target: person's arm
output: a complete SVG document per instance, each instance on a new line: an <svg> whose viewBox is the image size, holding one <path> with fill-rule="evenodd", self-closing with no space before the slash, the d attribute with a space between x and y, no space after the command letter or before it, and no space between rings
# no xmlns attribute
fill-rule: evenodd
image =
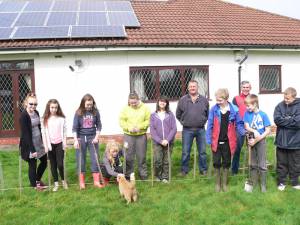
<svg viewBox="0 0 300 225"><path fill-rule="evenodd" d="M96 134L93 140L93 143L98 143L100 138L100 134L102 127L101 119L99 111L97 109L96 114L96 119L95 121L96 125L95 123L96 127Z"/></svg>
<svg viewBox="0 0 300 225"><path fill-rule="evenodd" d="M232 105L233 104L238 107L239 107L236 100L236 97L234 97L232 101Z"/></svg>
<svg viewBox="0 0 300 225"><path fill-rule="evenodd" d="M181 98L178 102L176 110L176 117L178 121L182 124L182 120L183 108L182 109L183 105L182 100Z"/></svg>
<svg viewBox="0 0 300 225"><path fill-rule="evenodd" d="M103 162L106 170L109 175L112 176L117 177L118 173L114 171L108 159L106 158L108 157L104 157Z"/></svg>
<svg viewBox="0 0 300 225"><path fill-rule="evenodd" d="M79 149L78 130L79 132L80 127L79 116L76 112L73 119L73 125L72 130L74 141L74 147L75 149Z"/></svg>
<svg viewBox="0 0 300 225"><path fill-rule="evenodd" d="M268 135L270 134L271 130L271 126L267 126L269 127L265 127L265 130L263 134L257 136L253 139L250 139L248 143L250 146L253 146L258 142L262 140Z"/></svg>
<svg viewBox="0 0 300 225"><path fill-rule="evenodd" d="M142 130L147 130L149 126L150 122L150 117L151 113L149 109L145 104L143 109L144 111L144 118L141 124L139 124L139 129Z"/></svg>
<svg viewBox="0 0 300 225"><path fill-rule="evenodd" d="M242 136L244 136L246 132L244 125L244 123L239 114L239 111L237 111L236 114L236 126L238 133Z"/></svg>
<svg viewBox="0 0 300 225"><path fill-rule="evenodd" d="M123 130L124 131L129 132L131 128L130 127L128 121L127 111L125 107L121 112L119 118L119 122L120 126Z"/></svg>
<svg viewBox="0 0 300 225"><path fill-rule="evenodd" d="M274 122L278 127L282 127L290 129L299 129L300 127L300 112L295 113L297 114L291 115L287 115L283 112L282 111L279 105L275 107L274 114L273 113Z"/></svg>
<svg viewBox="0 0 300 225"><path fill-rule="evenodd" d="M43 145L45 149L46 154L49 150L48 147L48 143L46 135L46 128L44 124L44 120L42 117L40 122L41 126L41 130Z"/></svg>
<svg viewBox="0 0 300 225"><path fill-rule="evenodd" d="M213 112L213 108L215 107L212 107L209 112L207 125L206 136L206 140L207 144L212 144L212 138L213 122L214 118L212 117L214 117Z"/></svg>
<svg viewBox="0 0 300 225"><path fill-rule="evenodd" d="M175 117L173 113L171 112L170 111L171 127L172 125L170 132L167 137L166 139L168 142L169 143L173 141L176 135L177 131L177 129Z"/></svg>
<svg viewBox="0 0 300 225"><path fill-rule="evenodd" d="M160 138L156 129L155 124L155 114L153 113L150 118L150 130L151 138L157 143L161 144L162 142L162 138Z"/></svg>
<svg viewBox="0 0 300 225"><path fill-rule="evenodd" d="M32 136L31 123L30 118L27 117L27 114L23 113L22 114L20 120L20 125L22 134L24 141L26 144L28 148L28 149L31 153L35 153L36 151L33 144L32 140Z"/></svg>

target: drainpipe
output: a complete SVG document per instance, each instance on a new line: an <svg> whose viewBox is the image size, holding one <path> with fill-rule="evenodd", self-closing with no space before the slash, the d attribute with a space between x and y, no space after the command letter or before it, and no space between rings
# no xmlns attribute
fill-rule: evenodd
<svg viewBox="0 0 300 225"><path fill-rule="evenodd" d="M241 90L240 83L241 85L241 75L242 65L247 58L248 58L248 53L246 48L244 51L244 57L243 59L239 61L238 74L238 83L239 91L238 95L240 94Z"/></svg>

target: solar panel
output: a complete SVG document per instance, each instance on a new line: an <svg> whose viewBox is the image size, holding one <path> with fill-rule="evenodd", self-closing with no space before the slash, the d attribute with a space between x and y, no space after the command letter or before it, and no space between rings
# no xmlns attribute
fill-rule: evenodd
<svg viewBox="0 0 300 225"><path fill-rule="evenodd" d="M105 4L106 2L107 11L133 11L133 9L130 3L131 2L121 1L106 1Z"/></svg>
<svg viewBox="0 0 300 225"><path fill-rule="evenodd" d="M137 18L133 12L108 12L108 14L110 25L123 25L127 27L139 27L140 25L137 19Z"/></svg>
<svg viewBox="0 0 300 225"><path fill-rule="evenodd" d="M16 13L0 13L0 27L10 27L16 18L18 14Z"/></svg>
<svg viewBox="0 0 300 225"><path fill-rule="evenodd" d="M15 33L12 39L33 39L52 38L63 38L68 37L69 27L67 26L61 26L57 27L19 27Z"/></svg>
<svg viewBox="0 0 300 225"><path fill-rule="evenodd" d="M18 19L15 25L16 26L41 26L43 25L47 15L47 12L37 12L35 13L22 13Z"/></svg>
<svg viewBox="0 0 300 225"><path fill-rule="evenodd" d="M121 1L81 0L0 0L0 39L29 39L52 38L67 38L90 37L127 37L125 27L139 27L140 25L131 5L130 1Z"/></svg>
<svg viewBox="0 0 300 225"><path fill-rule="evenodd" d="M73 26L72 29L71 37L75 38L80 37L125 37L127 36L125 30L123 26Z"/></svg>
<svg viewBox="0 0 300 225"><path fill-rule="evenodd" d="M108 25L106 17L106 13L104 12L80 12L79 15L79 25L99 25L97 26L104 25Z"/></svg>
<svg viewBox="0 0 300 225"><path fill-rule="evenodd" d="M105 11L105 6L104 1L81 1L80 6L80 11Z"/></svg>
<svg viewBox="0 0 300 225"><path fill-rule="evenodd" d="M78 1L74 1L68 0L70 1L55 1L54 8L53 6L53 11L77 11L78 7Z"/></svg>
<svg viewBox="0 0 300 225"><path fill-rule="evenodd" d="M75 25L76 23L76 12L52 12L50 15L47 25L48 26L68 25Z"/></svg>
<svg viewBox="0 0 300 225"><path fill-rule="evenodd" d="M6 40L10 38L10 34L12 33L13 29L14 28L0 28L0 39Z"/></svg>
<svg viewBox="0 0 300 225"><path fill-rule="evenodd" d="M52 1L49 1L41 0L39 1L32 1L27 4L24 10L24 11L28 12L29 11L49 11L52 3Z"/></svg>
<svg viewBox="0 0 300 225"><path fill-rule="evenodd" d="M17 12L21 10L25 4L27 2L23 1L3 1L0 6L0 12Z"/></svg>

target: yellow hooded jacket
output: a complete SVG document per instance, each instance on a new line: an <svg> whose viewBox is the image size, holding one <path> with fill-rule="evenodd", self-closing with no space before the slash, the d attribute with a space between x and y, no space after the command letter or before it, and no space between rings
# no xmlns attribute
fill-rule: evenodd
<svg viewBox="0 0 300 225"><path fill-rule="evenodd" d="M150 120L150 113L151 115L149 108L143 103L141 101L137 108L133 108L129 106L124 107L120 114L119 123L125 134L132 135L141 135L146 133L149 126ZM138 128L140 132L129 132L134 128Z"/></svg>

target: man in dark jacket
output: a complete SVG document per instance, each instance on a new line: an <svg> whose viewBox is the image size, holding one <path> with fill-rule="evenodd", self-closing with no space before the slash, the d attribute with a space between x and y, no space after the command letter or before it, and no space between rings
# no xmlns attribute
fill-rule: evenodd
<svg viewBox="0 0 300 225"><path fill-rule="evenodd" d="M277 127L275 144L277 147L277 168L278 190L283 191L286 186L286 178L288 174L293 188L300 190L300 187L298 179L300 174L300 99L296 98L297 94L295 88L289 87L284 92L284 101L280 102L276 107L274 113L274 121Z"/></svg>
<svg viewBox="0 0 300 225"><path fill-rule="evenodd" d="M196 138L196 140L199 156L199 169L201 174L206 175L207 171L206 154L205 128L204 128L206 121L207 123L209 108L209 104L207 99L198 93L198 82L195 80L191 80L188 85L188 94L184 96L179 100L176 111L176 118L179 120L183 127L182 134L182 158L181 175L184 176L189 172L189 167L188 167L190 156L191 147L193 142L193 139Z"/></svg>

